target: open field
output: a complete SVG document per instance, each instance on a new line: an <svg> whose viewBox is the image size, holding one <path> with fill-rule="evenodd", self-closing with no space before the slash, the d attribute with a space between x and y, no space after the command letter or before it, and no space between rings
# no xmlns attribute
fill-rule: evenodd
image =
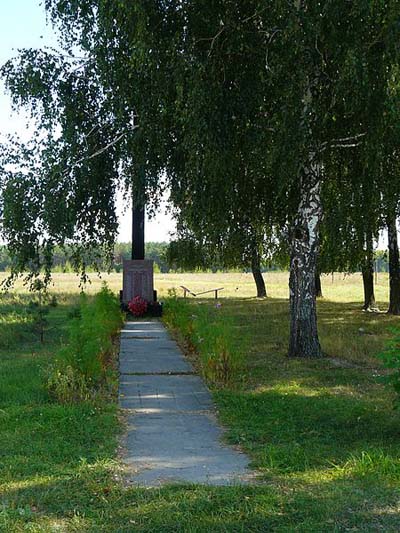
<svg viewBox="0 0 400 533"><path fill-rule="evenodd" d="M321 341L328 358L316 361L289 360L285 357L288 331L287 274L271 273L266 276L270 299L255 300L251 274L156 274L156 288L163 299L169 288L184 285L196 291L225 286L218 313L232 321L231 337L243 351L245 367L231 388L213 391L221 419L227 429L227 440L243 448L251 456L253 467L259 471L259 484L253 486L217 488L177 486L154 490L127 489L117 480L122 471L115 452L120 426L116 406L111 403L57 405L48 395L43 385L43 375L64 333L69 311L78 299L78 288L72 275L56 274L53 290L60 304L50 311L45 343L41 345L23 312L29 298L21 288L0 298L0 531L130 532L265 531L337 532L346 531L400 531L400 414L392 409L393 393L375 378L383 372L376 355L389 337L388 327L400 324L400 318L361 312L362 285L360 276L322 278L324 298L318 304ZM387 306L387 275L379 274L376 296L382 310ZM197 305L215 311L213 299L190 299L183 311L195 315ZM105 278L112 289L119 290L122 276L114 274ZM89 291L98 290L100 281L95 281Z"/></svg>
<svg viewBox="0 0 400 533"><path fill-rule="evenodd" d="M183 292L179 287L183 285L196 292L224 286L224 291L221 292L221 298L246 297L251 297L255 295L255 287L252 275L248 273L155 273L155 287L158 291L161 298L166 297L168 289L176 288L179 296ZM333 277L329 275L321 276L324 299L336 302L361 302L363 287L360 273L345 275L336 272ZM268 295L273 298L288 298L288 286L289 272L269 272L264 275L267 287ZM109 274L102 273L100 278L97 274L90 274L90 282L84 289L90 293L98 290L102 282L106 281L112 290L117 292L122 286L122 274L113 273ZM79 277L73 274L53 273L53 284L50 290L56 292L79 292ZM378 302L383 308L387 306L388 294L388 273L378 273L378 282L375 287L375 295ZM24 290L20 282L17 286L17 291ZM5 273L0 272L0 281L6 277Z"/></svg>
<svg viewBox="0 0 400 533"><path fill-rule="evenodd" d="M320 334L324 350L329 356L358 361L362 364L376 365L375 354L382 348L383 340L388 338L390 327L398 323L399 319L381 314L361 313L363 291L361 274L345 275L337 273L333 276L322 276L323 299L319 300L318 306ZM161 300L167 298L169 289L174 289L179 297L183 294L181 284L196 293L219 287L225 287L220 293L220 301L232 307L248 307L250 313L254 311L262 318L265 313L266 321L260 326L262 335L268 335L268 339L277 338L277 355L284 355L286 349L288 330L288 272L273 272L265 274L269 299L262 301L255 299L255 285L251 274L237 273L155 274L155 287ZM79 279L75 275L56 273L49 292L71 299L79 293ZM85 289L89 294L98 291L105 280L113 291L118 292L122 285L122 274L111 273L98 276L93 274ZM388 275L380 272L375 289L375 294L378 307L383 311L387 310L388 300ZM18 294L26 292L22 284L18 284L14 292ZM245 313L242 326L245 327L248 320ZM212 299L214 295L210 293L205 301ZM273 347L269 341L266 346Z"/></svg>

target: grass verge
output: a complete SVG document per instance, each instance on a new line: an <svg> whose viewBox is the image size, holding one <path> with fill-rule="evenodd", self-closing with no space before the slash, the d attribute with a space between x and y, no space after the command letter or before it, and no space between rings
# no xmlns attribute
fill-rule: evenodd
<svg viewBox="0 0 400 533"><path fill-rule="evenodd" d="M399 414L392 409L393 394L374 378L383 371L375 356L388 337L387 328L398 322L398 318L362 313L357 302L324 301L318 304L322 345L330 356L320 361L296 361L285 358L287 339L287 301L277 298L264 301L234 298L223 300L221 308L215 309L211 301L188 301L185 308L191 316L208 309L213 320L222 320L229 325L229 349L239 348L245 373L222 390L213 390L221 418L228 429L227 440L244 448L261 473L263 483L257 486L235 487L173 486L153 490L125 489L118 479L121 472L116 456L119 427L116 404L109 401L59 405L47 393L43 376L67 331L68 315L78 302L77 293L57 293L58 306L51 309L47 317L49 326L42 345L23 312L29 298L22 293L15 296L1 296L0 308L0 531L131 532L246 532L399 531L400 471L399 435L400 427Z"/></svg>

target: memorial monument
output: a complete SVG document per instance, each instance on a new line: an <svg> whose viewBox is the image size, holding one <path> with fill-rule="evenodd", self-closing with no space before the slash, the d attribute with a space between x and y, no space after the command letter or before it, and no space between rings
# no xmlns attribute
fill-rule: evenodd
<svg viewBox="0 0 400 533"><path fill-rule="evenodd" d="M139 296L145 300L150 304L154 303L156 299L154 290L153 275L153 261L145 258L145 239L144 235L145 215L145 211L144 207L136 207L134 206L132 210L132 256L130 260L123 260L123 279L122 304L125 306L136 297Z"/></svg>

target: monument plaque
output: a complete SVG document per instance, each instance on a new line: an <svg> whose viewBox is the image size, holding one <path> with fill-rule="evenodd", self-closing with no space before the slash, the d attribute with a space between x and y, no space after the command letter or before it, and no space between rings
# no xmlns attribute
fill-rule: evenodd
<svg viewBox="0 0 400 533"><path fill-rule="evenodd" d="M123 287L122 300L124 304L128 304L134 297L139 296L143 298L148 302L154 302L153 271L153 260L123 260Z"/></svg>

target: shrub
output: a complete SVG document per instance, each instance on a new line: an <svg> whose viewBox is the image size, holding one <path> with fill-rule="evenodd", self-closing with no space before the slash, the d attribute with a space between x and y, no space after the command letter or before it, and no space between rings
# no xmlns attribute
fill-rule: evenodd
<svg viewBox="0 0 400 533"><path fill-rule="evenodd" d="M48 377L47 386L52 395L61 403L70 403L74 401L81 401L90 399L92 391L89 384L83 375L76 369L68 365L60 368L54 367Z"/></svg>
<svg viewBox="0 0 400 533"><path fill-rule="evenodd" d="M51 393L61 402L66 402L87 399L90 393L94 393L106 383L107 373L114 351L114 338L118 333L123 322L123 316L120 310L118 301L105 284L100 292L96 294L91 301L85 295L81 295L80 313L71 320L68 333L68 342L59 351L56 356L55 362L48 379L48 387Z"/></svg>

